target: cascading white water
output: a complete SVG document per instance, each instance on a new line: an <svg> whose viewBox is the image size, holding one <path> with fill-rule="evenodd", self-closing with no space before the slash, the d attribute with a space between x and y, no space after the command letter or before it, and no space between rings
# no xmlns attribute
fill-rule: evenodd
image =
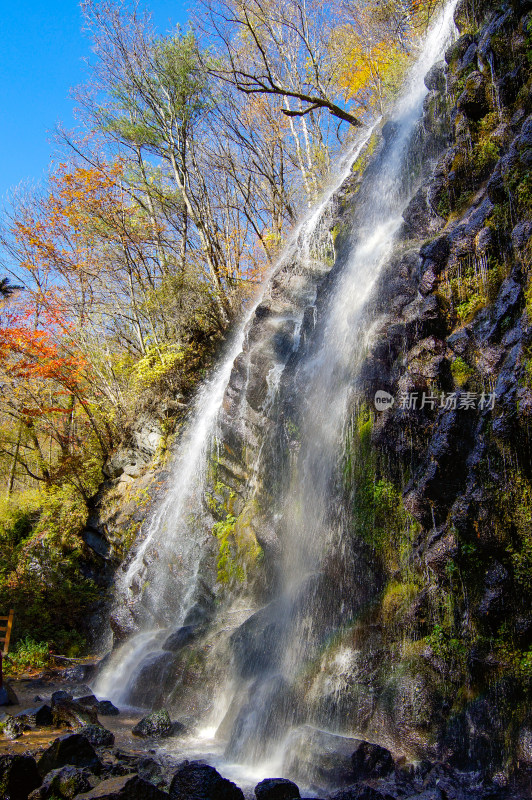
<svg viewBox="0 0 532 800"><path fill-rule="evenodd" d="M423 79L431 65L441 58L451 35L455 2L451 1L433 27L411 72L404 93L394 108L392 131L368 182L359 194L355 215L351 253L323 309L314 334L314 344L301 358L294 380L297 408L293 416L299 429L300 448L289 485L285 489L278 535L284 546L279 598L262 610L259 630L271 630L266 647L280 655L261 659L240 698L240 705L227 754L237 761L252 763L271 757L297 717L290 699L292 689L327 637L357 614L364 604L364 590L371 581L371 565L362 560L347 519L342 518L338 488L344 428L353 391L370 329L365 311L383 267L388 262L402 221L402 214L416 187L412 185L408 160L427 90Z"/></svg>
<svg viewBox="0 0 532 800"><path fill-rule="evenodd" d="M390 255L413 187L405 167L405 157L418 123L427 90L423 78L433 63L441 58L452 31L452 17L456 0L451 0L431 30L394 112L394 131L360 196L356 211L351 253L321 313L312 347L304 347L293 380L297 386L300 448L289 483L278 500L277 522L283 549L279 599L271 605L271 619L275 634L272 646L280 653L274 665L233 687L233 711L226 717L233 720L227 757L234 761L257 764L264 756L270 759L292 725L289 694L285 693L317 650L324 635L348 619L359 599L352 596L357 565L348 547L346 529L337 506L335 484L342 447L342 436L353 386L367 336L365 312L379 276ZM132 680L149 657L160 652L162 639L184 622L199 579L199 566L209 533L202 525L188 524L190 516L200 513L209 453L216 437L218 416L234 361L243 348L247 326L259 304L260 296L252 307L231 348L212 381L200 393L192 419L180 443L172 469L174 483L151 522L144 539L121 582L120 596L142 603L146 616L143 631L117 650L94 690L121 703L128 702ZM291 262L312 264L314 238L333 195L348 175L371 132L367 130L349 151L323 199L297 227L272 275ZM268 391L262 412L274 412L285 362L270 369L267 377ZM300 320L296 320L293 349L300 348Z"/></svg>
<svg viewBox="0 0 532 800"><path fill-rule="evenodd" d="M117 596L122 605L142 603L145 620L142 632L131 638L115 652L109 664L99 677L94 688L100 694L123 704L128 702L131 682L143 661L159 651L168 628L175 629L181 626L190 607L198 579L198 570L209 533L202 525L190 524L192 516L201 512L209 454L216 437L218 417L234 361L242 350L248 325L269 282L284 265L293 261L310 265L312 246L325 212L335 194L351 172L351 168L370 137L374 125L360 133L342 156L319 202L313 206L294 229L281 255L268 276L234 337L232 345L211 380L205 383L197 398L186 431L180 440L171 470L172 482L164 499L156 510L140 545L123 575L117 580ZM270 390L273 397L282 369L276 369L270 377Z"/></svg>

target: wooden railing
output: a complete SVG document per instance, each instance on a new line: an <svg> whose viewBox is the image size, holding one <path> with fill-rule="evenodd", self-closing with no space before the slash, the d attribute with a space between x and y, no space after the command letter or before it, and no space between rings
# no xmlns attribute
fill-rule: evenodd
<svg viewBox="0 0 532 800"><path fill-rule="evenodd" d="M7 616L0 616L0 644L2 647L0 650L0 690L3 685L2 662L3 656L7 655L8 652L13 622L14 611L12 608Z"/></svg>
<svg viewBox="0 0 532 800"><path fill-rule="evenodd" d="M2 650L2 655L7 655L9 648L14 612L12 608L7 616L0 616L0 645L3 645Z"/></svg>

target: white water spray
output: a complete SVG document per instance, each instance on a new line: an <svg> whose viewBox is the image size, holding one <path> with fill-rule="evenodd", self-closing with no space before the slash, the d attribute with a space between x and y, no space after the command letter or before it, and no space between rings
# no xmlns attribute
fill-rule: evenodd
<svg viewBox="0 0 532 800"><path fill-rule="evenodd" d="M171 625L175 629L181 625L191 604L198 579L198 570L208 533L201 525L190 524L192 515L200 513L209 455L216 436L218 417L235 359L242 351L248 325L261 301L269 282L284 265L295 259L309 265L311 260L311 245L324 213L337 191L350 174L351 168L371 136L374 125L361 133L339 161L337 173L330 179L321 199L296 226L278 260L268 275L237 332L226 356L210 381L206 382L198 394L187 428L179 443L171 470L172 484L153 516L141 543L123 576L117 581L117 594L123 604L143 603L149 620L142 632L132 638L115 652L108 666L98 678L94 689L103 696L110 697L119 703L127 702L131 681L141 662L159 649L166 629ZM270 392L273 396L282 371L277 367L270 377Z"/></svg>

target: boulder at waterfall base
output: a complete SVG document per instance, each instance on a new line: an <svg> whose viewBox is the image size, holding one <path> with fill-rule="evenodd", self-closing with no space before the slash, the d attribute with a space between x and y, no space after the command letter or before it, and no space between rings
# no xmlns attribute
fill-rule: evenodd
<svg viewBox="0 0 532 800"><path fill-rule="evenodd" d="M30 794L29 800L50 800L54 798L65 798L65 800L71 800L80 794L93 788L97 781L91 773L85 769L72 766L65 766L60 768L53 770L46 775L41 786Z"/></svg>
<svg viewBox="0 0 532 800"><path fill-rule="evenodd" d="M116 738L113 733L100 725L94 724L90 724L79 729L79 734L83 736L93 747L112 747Z"/></svg>
<svg viewBox="0 0 532 800"><path fill-rule="evenodd" d="M244 800L244 795L240 788L230 781L222 777L213 767L198 761L184 762L175 774L170 785L170 800Z"/></svg>
<svg viewBox="0 0 532 800"><path fill-rule="evenodd" d="M39 773L43 776L55 769L69 765L88 768L92 772L99 773L101 769L101 763L94 749L84 736L78 733L73 733L57 738L42 754L37 764Z"/></svg>
<svg viewBox="0 0 532 800"><path fill-rule="evenodd" d="M149 782L135 774L132 774L123 776L110 778L99 783L95 788L77 795L75 800L168 800L168 795Z"/></svg>
<svg viewBox="0 0 532 800"><path fill-rule="evenodd" d="M255 794L256 800L294 800L300 797L299 787L289 779L275 778L273 779L265 779L255 786Z"/></svg>
<svg viewBox="0 0 532 800"><path fill-rule="evenodd" d="M175 731L174 725L167 711L163 710L156 711L143 718L136 724L132 730L134 736L145 738L159 738L172 736Z"/></svg>

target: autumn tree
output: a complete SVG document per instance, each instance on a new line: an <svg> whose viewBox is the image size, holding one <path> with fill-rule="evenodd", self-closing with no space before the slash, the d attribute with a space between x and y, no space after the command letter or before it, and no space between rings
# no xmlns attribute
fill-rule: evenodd
<svg viewBox="0 0 532 800"><path fill-rule="evenodd" d="M218 228L208 189L205 170L198 144L201 130L205 130L211 101L205 75L198 59L195 39L192 34L176 33L173 37L162 38L155 35L146 16L140 16L119 3L84 3L84 12L94 39L94 48L98 58L94 73L94 84L99 88L105 87L108 100L100 106L88 95L80 98L95 123L124 146L138 154L139 167L146 170L144 156L154 156L162 160L174 185L177 201L180 205L182 256L183 260L191 234L196 236L208 269L222 320L225 324L232 315L231 300L231 277L225 270L223 249L217 235Z"/></svg>

